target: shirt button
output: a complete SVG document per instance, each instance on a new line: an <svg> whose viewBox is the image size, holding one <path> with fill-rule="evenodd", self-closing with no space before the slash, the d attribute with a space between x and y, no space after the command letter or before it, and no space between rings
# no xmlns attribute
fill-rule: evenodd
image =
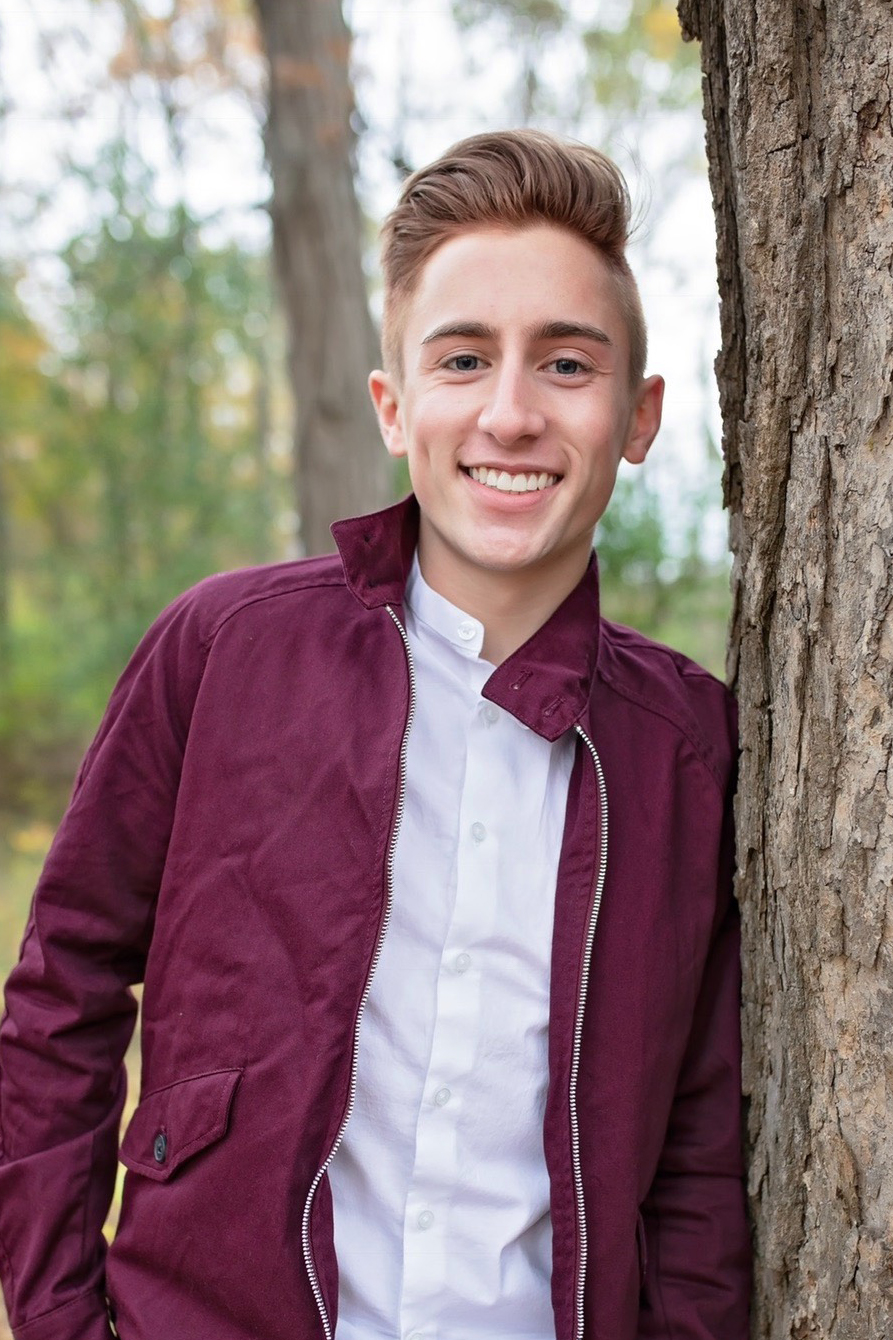
<svg viewBox="0 0 893 1340"><path fill-rule="evenodd" d="M470 968L472 960L470 954L462 952L456 957L454 966L457 973L464 973Z"/></svg>
<svg viewBox="0 0 893 1340"><path fill-rule="evenodd" d="M481 822L476 822L471 825L471 834L475 842L480 843L486 838L486 828Z"/></svg>
<svg viewBox="0 0 893 1340"><path fill-rule="evenodd" d="M451 1096L451 1090L447 1087L442 1087L434 1094L434 1101L437 1106L440 1107L444 1106L449 1100Z"/></svg>
<svg viewBox="0 0 893 1340"><path fill-rule="evenodd" d="M167 1137L163 1132L159 1132L155 1137L153 1147L153 1154L155 1162L162 1165L166 1160L167 1148Z"/></svg>
<svg viewBox="0 0 893 1340"><path fill-rule="evenodd" d="M429 1229L434 1223L435 1218L433 1214L429 1209L421 1212L418 1216L417 1222L420 1229L425 1230Z"/></svg>
<svg viewBox="0 0 893 1340"><path fill-rule="evenodd" d="M499 710L495 704L488 702L484 705L483 713L484 717L488 724L495 724L499 717Z"/></svg>
<svg viewBox="0 0 893 1340"><path fill-rule="evenodd" d="M474 639L477 633L477 626L469 620L460 624L457 629L459 637L464 641L470 641Z"/></svg>

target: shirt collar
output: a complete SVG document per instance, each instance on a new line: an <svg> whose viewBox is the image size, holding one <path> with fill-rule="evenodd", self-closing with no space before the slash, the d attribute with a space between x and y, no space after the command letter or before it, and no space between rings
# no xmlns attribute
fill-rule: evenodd
<svg viewBox="0 0 893 1340"><path fill-rule="evenodd" d="M490 675L482 694L549 741L556 739L585 715L598 655L600 623L596 559L594 554L582 579L541 628ZM368 608L403 605L418 539L419 509L413 495L382 512L337 523L331 528L340 553L347 585L358 601Z"/></svg>
<svg viewBox="0 0 893 1340"><path fill-rule="evenodd" d="M466 656L479 658L483 645L485 629L482 623L454 605L428 585L422 574L417 553L413 559L405 590L405 605L417 621L423 624Z"/></svg>

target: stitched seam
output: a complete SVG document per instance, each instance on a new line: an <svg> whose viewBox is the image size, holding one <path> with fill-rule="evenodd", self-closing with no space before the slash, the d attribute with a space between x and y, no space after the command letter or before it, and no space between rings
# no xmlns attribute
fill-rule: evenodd
<svg viewBox="0 0 893 1340"><path fill-rule="evenodd" d="M22 1333L39 1322L43 1321L50 1317L61 1313L91 1298L104 1299L104 1295L94 1289L90 1289L63 1303L31 1318L27 1321L15 1326L15 1330ZM102 1312L107 1314L107 1310L103 1304Z"/></svg>
<svg viewBox="0 0 893 1340"><path fill-rule="evenodd" d="M168 1084L146 1092L140 1095L140 1104L157 1094L167 1092L173 1088L192 1083L200 1079L208 1078L219 1075L243 1074L242 1068L236 1067L224 1067L210 1072L204 1072L173 1081Z"/></svg>
<svg viewBox="0 0 893 1340"><path fill-rule="evenodd" d="M601 677L603 682L619 695L658 716L676 729L691 747L697 759L708 773L719 793L721 799L725 801L726 787L719 771L708 755L712 752L706 744L702 736L683 725L659 705L614 680L602 671Z"/></svg>
<svg viewBox="0 0 893 1340"><path fill-rule="evenodd" d="M206 646L209 652L211 645L226 623L237 614L255 605L279 598L317 589L339 588L349 591L343 575L335 575L330 578L319 578L296 584L287 588L271 592L265 592L252 596L246 596L219 616L218 620L203 640L201 645Z"/></svg>

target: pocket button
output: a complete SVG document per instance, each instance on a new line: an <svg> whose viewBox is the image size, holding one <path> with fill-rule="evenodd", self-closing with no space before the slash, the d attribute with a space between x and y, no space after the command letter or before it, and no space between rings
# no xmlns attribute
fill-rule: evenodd
<svg viewBox="0 0 893 1340"><path fill-rule="evenodd" d="M155 1137L153 1147L153 1153L156 1163L161 1164L165 1162L167 1154L167 1137L163 1132L159 1132Z"/></svg>

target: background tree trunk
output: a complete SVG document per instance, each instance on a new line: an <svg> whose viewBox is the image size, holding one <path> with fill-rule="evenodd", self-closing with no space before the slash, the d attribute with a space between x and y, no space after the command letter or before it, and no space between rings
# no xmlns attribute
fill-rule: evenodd
<svg viewBox="0 0 893 1340"><path fill-rule="evenodd" d="M296 403L296 487L303 545L310 554L333 548L328 525L339 517L376 508L391 500L390 470L365 387L367 374L378 362L378 345L369 313L362 263L362 224L353 186L351 113L353 105L349 76L350 39L338 0L256 0L262 35L270 66L269 114L266 143L273 181L272 217L276 267L289 328L291 377Z"/></svg>
<svg viewBox="0 0 893 1340"><path fill-rule="evenodd" d="M710 171L717 219L723 350L718 360L735 567L730 669L740 696L743 753L738 805L740 886L745 933L745 1088L750 1100L751 1188L757 1255L755 1337L866 1340L893 1336L893 1114L889 1057L893 1023L893 770L891 764L893 665L893 443L893 152L890 61L893 15L889 0L793 4L778 0L681 0L680 15L687 35L701 38Z"/></svg>

